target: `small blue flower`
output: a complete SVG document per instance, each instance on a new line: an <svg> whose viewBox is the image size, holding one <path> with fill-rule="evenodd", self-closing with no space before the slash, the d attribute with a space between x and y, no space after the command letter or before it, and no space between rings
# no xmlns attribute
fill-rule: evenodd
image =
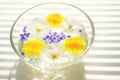
<svg viewBox="0 0 120 80"><path fill-rule="evenodd" d="M21 52L21 55L24 56L24 52Z"/></svg>
<svg viewBox="0 0 120 80"><path fill-rule="evenodd" d="M20 38L21 41L26 41L27 40L25 36L21 36L21 40Z"/></svg>
<svg viewBox="0 0 120 80"><path fill-rule="evenodd" d="M80 32L82 32L82 29L79 29L81 30L77 30Z"/></svg>
<svg viewBox="0 0 120 80"><path fill-rule="evenodd" d="M26 32L26 28L28 27L24 26L23 32L25 33Z"/></svg>
<svg viewBox="0 0 120 80"><path fill-rule="evenodd" d="M49 44L61 42L62 40L66 39L66 35L62 32L61 33L53 32L51 31L53 30L50 30L47 35L43 38L43 41L46 42L51 43Z"/></svg>
<svg viewBox="0 0 120 80"><path fill-rule="evenodd" d="M33 61L33 58L30 58L30 61Z"/></svg>
<svg viewBox="0 0 120 80"><path fill-rule="evenodd" d="M70 38L72 36L68 35L67 38Z"/></svg>
<svg viewBox="0 0 120 80"><path fill-rule="evenodd" d="M27 33L26 29L28 28L25 26L24 25L23 32L24 33L20 34L20 39L22 42L26 41L30 34L31 33Z"/></svg>

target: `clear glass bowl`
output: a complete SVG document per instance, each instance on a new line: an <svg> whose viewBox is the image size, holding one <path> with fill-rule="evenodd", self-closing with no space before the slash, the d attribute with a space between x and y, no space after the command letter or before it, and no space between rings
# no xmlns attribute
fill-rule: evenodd
<svg viewBox="0 0 120 80"><path fill-rule="evenodd" d="M21 14L20 15L15 21L11 29L10 36L10 40L12 47L17 55L19 56L21 60L31 66L31 67L36 69L40 71L52 71L54 70L63 68L79 62L82 58L87 52L90 48L94 40L95 32L94 26L92 21L90 18L84 11L77 7L73 5L65 3L52 2L50 3L44 3L36 5L28 9ZM37 57L26 53L26 54L21 50L27 50L22 48L25 46L23 45L27 43L26 41L31 39L33 40L38 39L45 43L47 49L40 53L41 55L37 56ZM73 47L73 48L77 47L76 48L70 51L65 47L66 42L63 41L66 40L70 40L72 37L72 42L75 43L81 39L83 41L80 41L86 45L84 46L84 50L80 51L81 50L76 51L78 45ZM43 41L49 36L49 37L52 36L47 34L51 33L49 32L60 35L56 38L60 38L62 34L63 36L61 37L65 37L65 38L57 42L55 40L51 40L54 41L50 43L51 39L47 39L47 41ZM59 19L64 22L55 25L49 22L48 16L49 17L50 17L53 13L53 16L57 14L57 16L53 19L58 19L58 23L59 23ZM58 60L53 59L56 58L59 56L59 53L65 53L65 55L60 54L61 55L60 57L62 58L58 58ZM29 36L24 39L22 39L21 36L24 37L24 35L28 35ZM58 54L51 54L48 52L53 52L54 53L58 52ZM29 44L28 48L28 52L31 49ZM56 23L56 21L53 21L53 23ZM65 49L68 50L68 51L69 52L65 51ZM38 48L34 48L33 45L34 50ZM73 51L73 52L69 54L71 51ZM64 48L60 47L63 46ZM35 32L34 30L35 27ZM53 35L52 38L54 37ZM38 44L40 43L39 41Z"/></svg>

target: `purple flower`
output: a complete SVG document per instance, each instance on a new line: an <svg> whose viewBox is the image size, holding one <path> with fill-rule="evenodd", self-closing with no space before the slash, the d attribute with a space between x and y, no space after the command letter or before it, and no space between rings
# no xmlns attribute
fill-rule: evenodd
<svg viewBox="0 0 120 80"><path fill-rule="evenodd" d="M24 33L20 34L20 39L22 42L26 41L30 34L31 33L27 33L26 29L28 28L25 26L24 25L23 32Z"/></svg>
<svg viewBox="0 0 120 80"><path fill-rule="evenodd" d="M46 40L48 38L43 38L43 40Z"/></svg>
<svg viewBox="0 0 120 80"><path fill-rule="evenodd" d="M20 52L22 53L20 54L24 56L24 52Z"/></svg>
<svg viewBox="0 0 120 80"><path fill-rule="evenodd" d="M70 38L72 36L68 35L67 38Z"/></svg>
<svg viewBox="0 0 120 80"><path fill-rule="evenodd" d="M61 33L53 32L51 31L53 30L50 30L47 35L43 38L43 41L47 42L46 41L51 44L53 43L57 43L65 39L66 39L66 35L62 32Z"/></svg>
<svg viewBox="0 0 120 80"><path fill-rule="evenodd" d="M25 36L23 36L25 35L21 36L20 40L22 41L26 41L27 40Z"/></svg>
<svg viewBox="0 0 120 80"><path fill-rule="evenodd" d="M33 21L36 21L37 19L38 18L34 18Z"/></svg>
<svg viewBox="0 0 120 80"><path fill-rule="evenodd" d="M49 38L49 35L47 35L46 38Z"/></svg>
<svg viewBox="0 0 120 80"><path fill-rule="evenodd" d="M33 58L30 58L30 61L33 61Z"/></svg>
<svg viewBox="0 0 120 80"><path fill-rule="evenodd" d="M82 32L82 29L79 29L81 30L77 30L80 32Z"/></svg>
<svg viewBox="0 0 120 80"><path fill-rule="evenodd" d="M26 32L26 28L28 27L24 26L23 32L25 33Z"/></svg>
<svg viewBox="0 0 120 80"><path fill-rule="evenodd" d="M64 39L62 38L64 37L60 37L60 40Z"/></svg>

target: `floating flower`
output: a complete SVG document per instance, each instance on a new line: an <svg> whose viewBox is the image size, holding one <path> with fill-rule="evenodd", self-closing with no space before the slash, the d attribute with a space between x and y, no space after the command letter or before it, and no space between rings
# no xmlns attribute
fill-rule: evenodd
<svg viewBox="0 0 120 80"><path fill-rule="evenodd" d="M51 44L54 43L58 43L67 38L70 38L72 36L70 35L64 35L66 34L62 32L60 33L56 32L52 32L52 30L49 30L48 34L42 39L44 40L42 41L47 42Z"/></svg>
<svg viewBox="0 0 120 80"><path fill-rule="evenodd" d="M21 55L24 56L24 52L21 52Z"/></svg>
<svg viewBox="0 0 120 80"><path fill-rule="evenodd" d="M68 39L64 40L63 45L64 49L71 54L77 55L81 53L85 50L86 46L86 42L85 41L82 37L76 36L77 37L73 37L67 38Z"/></svg>
<svg viewBox="0 0 120 80"><path fill-rule="evenodd" d="M82 32L82 29L77 30L80 32Z"/></svg>
<svg viewBox="0 0 120 80"><path fill-rule="evenodd" d="M49 28L47 24L46 26L46 21L42 18L37 18L37 20L30 22L27 26L27 31L29 31L31 33L29 38L32 39L39 39L44 37L49 30L51 28Z"/></svg>
<svg viewBox="0 0 120 80"><path fill-rule="evenodd" d="M61 14L57 13L52 13L54 14L49 14L46 18L47 23L50 27L55 28L61 27L60 26L62 22L63 22L64 18Z"/></svg>
<svg viewBox="0 0 120 80"><path fill-rule="evenodd" d="M31 33L29 33L26 31L27 27L25 26L24 25L23 32L24 33L20 34L20 39L22 42L26 41L30 34Z"/></svg>
<svg viewBox="0 0 120 80"><path fill-rule="evenodd" d="M23 46L23 48L22 49L25 55L25 56L30 57L35 57L35 58L39 57L40 53L41 53L45 46L45 45L41 40L37 39L38 40L27 40Z"/></svg>
<svg viewBox="0 0 120 80"><path fill-rule="evenodd" d="M60 42L65 39L67 38L65 37L70 37L70 35L66 36L62 31L61 33L53 32L50 30L47 35L43 38L44 42L47 42L51 44L52 43L56 43Z"/></svg>

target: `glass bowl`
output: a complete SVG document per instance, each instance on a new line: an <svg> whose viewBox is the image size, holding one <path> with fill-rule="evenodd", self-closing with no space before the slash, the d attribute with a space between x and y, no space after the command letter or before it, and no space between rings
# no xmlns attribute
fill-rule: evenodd
<svg viewBox="0 0 120 80"><path fill-rule="evenodd" d="M55 2L44 3L36 5L28 9L21 14L20 15L15 21L11 29L10 34L10 40L12 47L17 55L19 56L21 60L29 65L33 68L37 69L38 71L49 72L55 72L58 70L63 68L71 65L77 63L79 63L82 58L87 52L90 48L94 40L95 32L94 26L92 21L90 18L84 11L77 7L73 5L65 3Z"/></svg>

